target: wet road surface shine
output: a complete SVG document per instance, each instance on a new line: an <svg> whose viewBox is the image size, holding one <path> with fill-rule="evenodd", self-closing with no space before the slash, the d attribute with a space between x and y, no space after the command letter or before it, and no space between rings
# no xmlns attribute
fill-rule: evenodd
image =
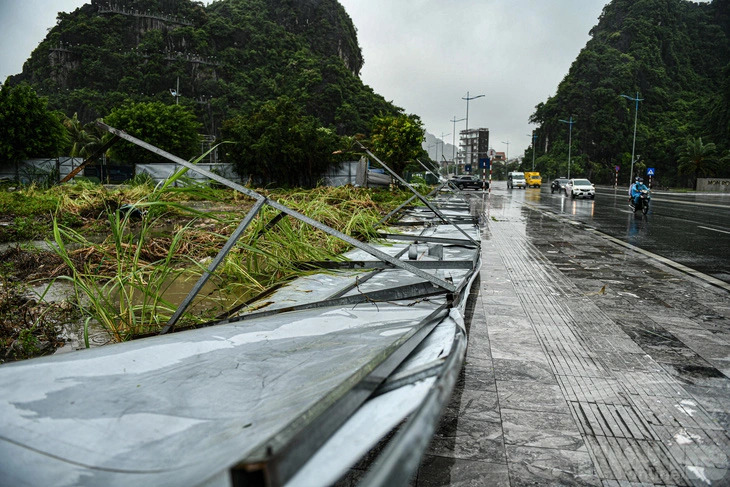
<svg viewBox="0 0 730 487"><path fill-rule="evenodd" d="M628 205L628 197L625 189L598 188L595 200L572 199L560 193L551 194L544 186L542 190L530 189L526 193L512 192L508 196L517 202L521 201L534 207L557 213L567 218L584 223L612 236L726 282L730 283L730 233L730 195L654 193L648 216L633 212ZM496 195L508 195L497 182L494 186Z"/></svg>

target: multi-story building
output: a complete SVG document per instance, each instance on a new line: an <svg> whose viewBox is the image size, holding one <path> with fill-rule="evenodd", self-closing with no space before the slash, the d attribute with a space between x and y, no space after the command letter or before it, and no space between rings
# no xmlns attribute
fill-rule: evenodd
<svg viewBox="0 0 730 487"><path fill-rule="evenodd" d="M487 158L489 147L489 128L478 128L476 129L461 130L460 135L460 151L459 164L465 169L469 165L471 173L476 173L478 166L479 159Z"/></svg>

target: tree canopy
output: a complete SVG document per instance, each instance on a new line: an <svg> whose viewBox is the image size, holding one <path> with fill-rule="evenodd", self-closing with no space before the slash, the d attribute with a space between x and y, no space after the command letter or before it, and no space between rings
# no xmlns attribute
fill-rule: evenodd
<svg viewBox="0 0 730 487"><path fill-rule="evenodd" d="M395 116L391 115L376 117L372 121L371 130L370 147L373 153L381 159L395 172L402 175L408 163L413 161L423 153L422 143L425 137L422 122L417 115L400 114Z"/></svg>
<svg viewBox="0 0 730 487"><path fill-rule="evenodd" d="M1 163L16 163L26 158L55 156L59 154L67 139L66 131L62 123L63 114L48 109L46 98L38 96L33 88L26 84L15 86L4 84L0 86L0 159Z"/></svg>
<svg viewBox="0 0 730 487"><path fill-rule="evenodd" d="M177 156L188 159L200 153L200 125L191 111L183 106L175 105L167 105L161 102L143 102L126 104L114 109L103 121L109 125L128 133ZM145 163L166 162L165 159L145 149L125 141L119 141L109 149L112 158L125 163Z"/></svg>
<svg viewBox="0 0 730 487"><path fill-rule="evenodd" d="M283 97L266 103L250 116L239 116L226 122L223 128L224 139L236 143L225 145L225 159L235 164L239 174L244 177L251 177L256 184L276 184L286 186L314 186L334 160L333 154L339 147L339 137L330 129L321 126L317 119L310 115L306 115L301 107L290 98Z"/></svg>

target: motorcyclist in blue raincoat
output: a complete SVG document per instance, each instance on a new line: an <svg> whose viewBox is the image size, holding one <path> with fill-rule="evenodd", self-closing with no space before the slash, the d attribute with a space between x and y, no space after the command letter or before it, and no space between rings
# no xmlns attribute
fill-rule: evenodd
<svg viewBox="0 0 730 487"><path fill-rule="evenodd" d="M643 178L638 177L635 182L631 187L631 196L633 200L633 205L636 206L640 197L642 190L648 190L649 188L643 184Z"/></svg>

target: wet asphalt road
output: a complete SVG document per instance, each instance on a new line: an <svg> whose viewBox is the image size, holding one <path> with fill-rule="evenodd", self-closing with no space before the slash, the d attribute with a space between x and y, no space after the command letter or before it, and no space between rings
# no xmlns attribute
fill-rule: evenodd
<svg viewBox="0 0 730 487"><path fill-rule="evenodd" d="M623 241L729 283L730 279L730 200L730 194L670 193L658 191L653 192L652 203L648 214L635 213L628 208L627 188L598 187L595 200L585 199L572 199L560 193L551 194L549 183L540 188L507 190L505 182L494 181L492 190L495 195L508 195L517 203L526 203L531 206L554 212L566 217L583 223Z"/></svg>

